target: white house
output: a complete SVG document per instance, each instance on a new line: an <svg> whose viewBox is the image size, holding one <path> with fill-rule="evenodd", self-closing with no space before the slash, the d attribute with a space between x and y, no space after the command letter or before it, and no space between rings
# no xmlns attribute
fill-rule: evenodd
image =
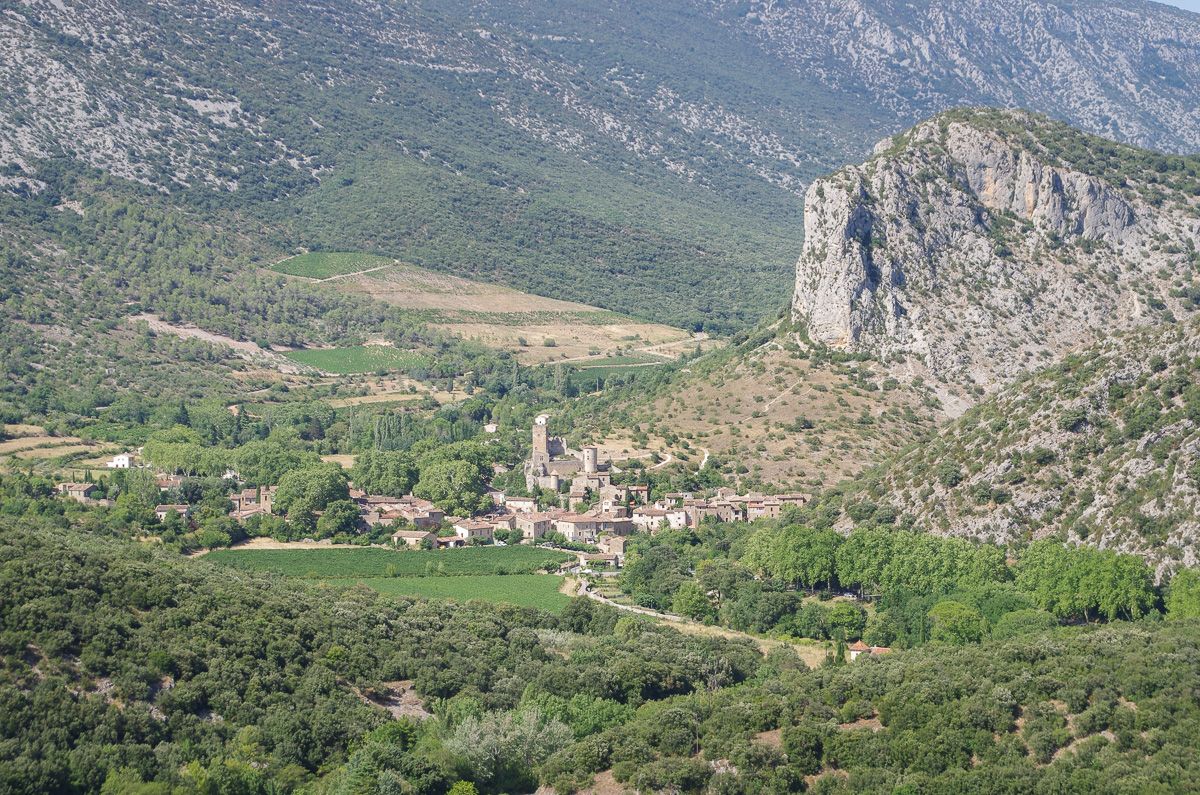
<svg viewBox="0 0 1200 795"><path fill-rule="evenodd" d="M126 452L114 456L111 460L106 463L107 469L131 469L134 465L135 453Z"/></svg>

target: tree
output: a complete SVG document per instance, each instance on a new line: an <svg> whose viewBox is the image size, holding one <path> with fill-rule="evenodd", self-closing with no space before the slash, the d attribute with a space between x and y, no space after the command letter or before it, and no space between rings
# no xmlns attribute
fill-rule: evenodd
<svg viewBox="0 0 1200 795"><path fill-rule="evenodd" d="M931 635L932 640L958 645L979 642L986 632L986 621L978 610L970 606L954 600L941 600L928 612L932 624Z"/></svg>
<svg viewBox="0 0 1200 795"><path fill-rule="evenodd" d="M331 503L337 500L347 500L349 496L346 472L338 465L331 463L321 463L287 473L280 480L273 504L276 511L287 516L289 520L311 531L315 526L314 512L323 510Z"/></svg>
<svg viewBox="0 0 1200 795"><path fill-rule="evenodd" d="M235 459L238 472L241 478L252 486L275 485L288 472L318 463L319 459L314 453L291 449L273 439L251 441L237 449Z"/></svg>
<svg viewBox="0 0 1200 795"><path fill-rule="evenodd" d="M1023 635L1045 631L1058 626L1058 622L1053 615L1043 610L1037 609L1024 609L1005 614L997 620L990 633L990 637L995 640L1003 640Z"/></svg>
<svg viewBox="0 0 1200 795"><path fill-rule="evenodd" d="M419 473L412 455L408 452L367 450L359 455L352 470L352 479L357 487L369 493L397 497L409 494L417 482Z"/></svg>
<svg viewBox="0 0 1200 795"><path fill-rule="evenodd" d="M832 530L814 530L799 526L788 526L781 529L766 526L756 531L748 542L742 563L759 573L792 584L813 588L820 584L832 583L836 576L835 554L842 541L841 535Z"/></svg>
<svg viewBox="0 0 1200 795"><path fill-rule="evenodd" d="M327 538L341 534L353 533L357 531L359 520L359 510L357 505L349 500L336 500L328 504L316 524L317 538Z"/></svg>
<svg viewBox="0 0 1200 795"><path fill-rule="evenodd" d="M716 619L716 611L708 597L696 581L687 581L681 585L674 595L671 608L675 614L709 623Z"/></svg>
<svg viewBox="0 0 1200 795"><path fill-rule="evenodd" d="M1183 569L1176 573L1170 583L1166 599L1167 615L1170 619L1200 618L1200 571L1193 569Z"/></svg>
<svg viewBox="0 0 1200 795"><path fill-rule="evenodd" d="M466 461L437 461L422 469L420 479L413 491L414 495L431 501L447 513L469 516L488 507L490 501L487 495L487 488L477 467Z"/></svg>
<svg viewBox="0 0 1200 795"><path fill-rule="evenodd" d="M840 631L846 639L856 639L861 637L866 625L867 616L865 611L856 604L848 601L838 601L827 613L826 620L831 634L836 634Z"/></svg>
<svg viewBox="0 0 1200 795"><path fill-rule="evenodd" d="M538 711L530 709L519 712L492 712L479 717L467 717L457 728L445 745L450 751L463 759L473 779L491 785L499 791L532 791L532 768L546 758L556 749L570 742L573 736L569 728L560 721L546 718Z"/></svg>

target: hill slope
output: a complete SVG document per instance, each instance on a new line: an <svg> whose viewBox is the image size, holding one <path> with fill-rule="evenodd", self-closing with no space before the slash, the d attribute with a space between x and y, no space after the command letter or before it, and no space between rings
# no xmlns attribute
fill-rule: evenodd
<svg viewBox="0 0 1200 795"><path fill-rule="evenodd" d="M1200 68L1200 17L1143 2L1105 9L1096 4L1022 3L1020 10L945 0L918 14L907 6L839 0L794 4L689 0L678 4L554 2L489 3L458 0L384 6L359 0L297 4L34 0L7 5L0 19L0 77L10 89L0 100L0 184L13 191L79 198L78 170L85 167L161 190L206 209L233 206L250 212L245 226L285 251L300 246L376 251L420 264L673 323L719 330L745 326L773 310L785 292L800 220L798 197L810 179L864 153L870 140L929 113L964 101L1030 105L1099 132L1171 149L1192 149L1200 139L1200 123L1188 91Z"/></svg>
<svg viewBox="0 0 1200 795"><path fill-rule="evenodd" d="M988 388L1106 333L1183 316L1194 309L1200 256L1200 158L1170 157L1113 143L1024 112L951 111L879 145L875 158L816 182L807 194L804 251L798 263L794 313L813 340L838 348L928 368L939 378Z"/></svg>
<svg viewBox="0 0 1200 795"><path fill-rule="evenodd" d="M1200 559L1200 390L1200 322L1194 321L1128 333L1069 356L1061 363L1020 380L942 429L934 439L898 458L856 502L890 504L922 529L1004 543L1048 536L1143 554L1164 567L1195 566ZM865 516L871 512L861 506L850 513Z"/></svg>

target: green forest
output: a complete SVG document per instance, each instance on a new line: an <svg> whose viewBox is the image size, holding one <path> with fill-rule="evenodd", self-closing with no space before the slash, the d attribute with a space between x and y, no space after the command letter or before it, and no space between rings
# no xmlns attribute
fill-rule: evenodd
<svg viewBox="0 0 1200 795"><path fill-rule="evenodd" d="M0 569L6 604L0 628L0 731L6 752L0 763L0 784L6 792L441 793L530 791L542 782L568 793L601 773L636 789L737 792L892 790L931 792L1179 792L1200 786L1194 740L1200 730L1200 710L1191 694L1200 686L1200 626L1182 610L1140 620L1046 628L966 645L934 639L919 649L811 670L785 650L763 656L750 642L691 637L580 599L556 616L535 610L414 601L354 587L336 589L236 571L113 537L87 521L0 518ZM411 681L429 717L393 720L378 705L396 681Z"/></svg>

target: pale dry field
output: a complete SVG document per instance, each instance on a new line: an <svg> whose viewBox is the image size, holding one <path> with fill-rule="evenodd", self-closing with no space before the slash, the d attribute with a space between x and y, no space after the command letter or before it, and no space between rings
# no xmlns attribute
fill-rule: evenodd
<svg viewBox="0 0 1200 795"><path fill-rule="evenodd" d="M505 287L487 284L406 265L397 265L385 269L348 278L337 279L338 287L370 295L398 306L415 309L433 309L458 311L515 313L528 312L585 312L598 311L593 307L579 303L538 296Z"/></svg>
<svg viewBox="0 0 1200 795"><path fill-rule="evenodd" d="M515 355L523 364L532 365L569 359L604 358L620 350L664 347L661 355L674 358L683 347L673 351L669 346L695 345L692 336L681 329L612 315L589 305L539 296L500 286L486 284L406 265L398 265L327 282L326 288L368 296L405 309L444 312L446 317L432 324L439 329ZM484 313L501 317L483 318L473 317L468 313ZM544 344L548 338L556 344L550 348ZM580 315L591 316L584 323Z"/></svg>
<svg viewBox="0 0 1200 795"><path fill-rule="evenodd" d="M469 397L466 392L458 389L450 391L428 384L401 376L381 379L375 375L358 377L364 379L368 394L364 395L345 395L327 399L328 404L335 409L356 405L389 402L418 402L428 395L439 403L444 404L464 400ZM348 379L343 377L336 379L326 379L325 383L345 383Z"/></svg>
<svg viewBox="0 0 1200 795"><path fill-rule="evenodd" d="M5 436L16 437L34 436L44 434L44 429L40 426L24 424L5 424L3 427Z"/></svg>
<svg viewBox="0 0 1200 795"><path fill-rule="evenodd" d="M100 446L92 443L82 442L78 444L64 444L21 450L15 453L15 457L22 460L48 459L79 454L96 452ZM55 441L63 441L61 438Z"/></svg>
<svg viewBox="0 0 1200 795"><path fill-rule="evenodd" d="M676 445L671 453L687 455L690 464L699 465L706 449L717 459L745 470L742 474L806 491L828 486L853 475L886 458L945 415L925 402L925 393L905 385L881 388L886 376L874 365L816 365L773 342L746 357L728 363L711 373L687 375L669 394L641 408L646 420L671 430L688 443ZM806 419L812 428L797 426Z"/></svg>
<svg viewBox="0 0 1200 795"><path fill-rule="evenodd" d="M561 323L516 325L477 323L438 324L438 328L496 349L506 350L512 353L524 364L530 365L568 361L572 363L582 363L589 359L604 359L620 350L631 349L637 352L648 346L656 346L666 343L688 343L691 336L681 330L656 324L631 321L601 325L568 322ZM547 339L554 341L554 346L549 347L544 344ZM522 338L526 341L525 347L520 344Z"/></svg>
<svg viewBox="0 0 1200 795"><path fill-rule="evenodd" d="M70 439L45 435L31 435L0 442L0 455L9 455L24 450L46 445L70 441Z"/></svg>

